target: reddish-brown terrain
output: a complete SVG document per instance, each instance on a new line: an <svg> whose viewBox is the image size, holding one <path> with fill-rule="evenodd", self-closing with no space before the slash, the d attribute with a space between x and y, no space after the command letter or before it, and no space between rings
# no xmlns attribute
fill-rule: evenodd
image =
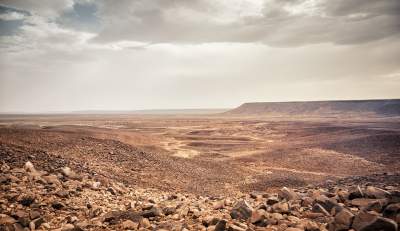
<svg viewBox="0 0 400 231"><path fill-rule="evenodd" d="M368 185L370 181L379 186L394 189L398 186L398 170L400 166L400 129L399 116L370 116L366 117L354 116L348 117L296 116L264 117L251 115L239 116L231 112L227 114L205 115L158 115L154 116L128 115L43 115L21 116L2 115L0 122L0 153L1 161L4 165L3 177L9 176L8 170L17 177L23 177L20 169L28 162L32 163L34 168L44 172L40 175L60 173L61 169L68 167L83 177L83 188L87 179L90 185L91 180L105 186L104 191L96 191L88 196L102 198L103 193L107 194L108 187L118 188L117 184L125 188L121 193L126 203L126 193L133 188L140 195L186 195L188 204L195 203L193 198L209 198L209 207L219 198L230 198L234 201L255 193L272 195L283 187L296 188L298 193L326 182L341 182L349 187L357 183L357 179L364 179L359 184ZM9 207L11 192L21 193L18 185L31 178L27 177L2 187L2 215L5 219L22 206ZM55 228L71 223L77 227L77 223L52 219L47 210L41 210L47 217L48 227ZM112 225L111 229L122 229L118 221L114 224L106 222L99 226L90 226L90 230L107 229ZM164 221L168 223L168 216L158 220L150 220L151 225L146 228L156 230L157 222ZM316 222L321 230L331 221L324 220ZM255 230L255 222L248 221L246 230ZM24 185L22 189L40 190L34 185ZM102 218L115 208L106 207L103 212ZM256 230L286 230L277 228L271 223L268 229ZM203 230L195 226L186 226L190 230ZM4 178L4 182L14 182L12 178ZM70 182L59 175L59 181ZM226 208L233 209L234 205L227 203ZM203 222L205 228L214 225ZM84 214L78 219L88 219ZM62 216L66 219L67 214L66 210ZM141 204L138 209L146 210ZM110 206L118 202L111 201ZM193 219L190 224L197 224ZM40 193L42 199L47 197ZM128 217L123 218L136 222ZM78 194L80 200L82 195Z"/></svg>

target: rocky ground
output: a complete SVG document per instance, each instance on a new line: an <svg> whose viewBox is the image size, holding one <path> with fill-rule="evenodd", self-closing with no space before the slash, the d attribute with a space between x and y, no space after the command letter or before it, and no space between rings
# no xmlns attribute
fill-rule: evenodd
<svg viewBox="0 0 400 231"><path fill-rule="evenodd" d="M213 118L179 118L93 117L49 117L0 120L0 230L219 230L283 230L398 230L400 199L400 175L399 171L400 149L400 123L393 119L357 120L326 120L289 121Z"/></svg>
<svg viewBox="0 0 400 231"><path fill-rule="evenodd" d="M1 164L0 183L0 230L168 230L228 230L232 231L257 230L285 230L289 231L346 230L366 231L371 230L397 230L400 219L400 174L378 174L370 176L345 178L338 181L328 181L323 184L290 189L285 187L274 193L260 192L220 197L175 193L129 186L114 180L108 180L92 174L89 170L80 169L79 173L68 166L64 166L48 171L38 169L29 161L22 166L11 167L5 163Z"/></svg>

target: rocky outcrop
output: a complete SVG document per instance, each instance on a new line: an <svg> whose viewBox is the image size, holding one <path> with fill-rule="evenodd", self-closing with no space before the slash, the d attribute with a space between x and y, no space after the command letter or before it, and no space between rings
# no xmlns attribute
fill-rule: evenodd
<svg viewBox="0 0 400 231"><path fill-rule="evenodd" d="M0 181L0 230L57 230L61 231L78 230L173 230L186 231L190 230L219 231L320 231L327 230L331 231L352 230L358 231L377 230L397 231L400 215L398 182L391 185L372 186L368 183L354 187L357 181L347 184L331 182L326 185L319 185L293 189L283 188L274 193L253 193L227 197L212 197L159 191L128 186L112 180L105 181L100 178L84 172L76 172L67 165L52 172L46 172L35 168L32 163L28 162L20 168L11 168L6 164L1 164Z"/></svg>

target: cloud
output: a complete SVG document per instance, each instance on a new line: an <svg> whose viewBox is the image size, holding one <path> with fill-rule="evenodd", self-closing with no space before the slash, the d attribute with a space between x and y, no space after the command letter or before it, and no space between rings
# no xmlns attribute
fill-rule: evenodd
<svg viewBox="0 0 400 231"><path fill-rule="evenodd" d="M399 16L399 1L385 0L340 0L336 1L320 0L137 0L108 1L104 0L8 1L0 0L0 15L8 19L25 16L19 20L0 20L0 111L21 110L35 111L58 110L170 108L197 107L232 107L247 101L373 98L400 97L398 90L400 86L398 59L400 61Z"/></svg>
<svg viewBox="0 0 400 231"><path fill-rule="evenodd" d="M116 4L109 1L103 1L99 3L99 15L103 24L103 28L95 39L96 42L106 42L118 40L130 40L157 43L192 43L215 42L261 42L269 45L282 46L295 46L313 43L355 44L373 41L393 36L399 36L400 26L400 1L394 0L388 0L374 1L370 0L340 1L316 0L292 1L263 1L259 0L251 1L209 1L205 0L181 1L140 0L138 1L120 1Z"/></svg>
<svg viewBox="0 0 400 231"><path fill-rule="evenodd" d="M1 14L0 15L0 20L11 21L17 20L21 20L25 18L25 15L21 13L15 12L9 12Z"/></svg>
<svg viewBox="0 0 400 231"><path fill-rule="evenodd" d="M57 17L60 13L66 9L70 8L73 6L74 2L73 0L39 0L41 1L35 0L0 0L0 4L6 6L11 7L28 12L41 15L45 17L49 17L52 18Z"/></svg>

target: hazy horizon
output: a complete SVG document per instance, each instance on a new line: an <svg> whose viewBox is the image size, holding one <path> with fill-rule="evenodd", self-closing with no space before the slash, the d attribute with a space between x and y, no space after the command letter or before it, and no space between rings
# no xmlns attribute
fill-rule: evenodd
<svg viewBox="0 0 400 231"><path fill-rule="evenodd" d="M203 0L183 1L139 0L135 1L51 0L0 0L0 113L19 112L25 113L87 111L113 111L233 108L247 102L314 101L327 100L400 99L400 0L354 0L350 1L308 0L289 1L267 0Z"/></svg>

